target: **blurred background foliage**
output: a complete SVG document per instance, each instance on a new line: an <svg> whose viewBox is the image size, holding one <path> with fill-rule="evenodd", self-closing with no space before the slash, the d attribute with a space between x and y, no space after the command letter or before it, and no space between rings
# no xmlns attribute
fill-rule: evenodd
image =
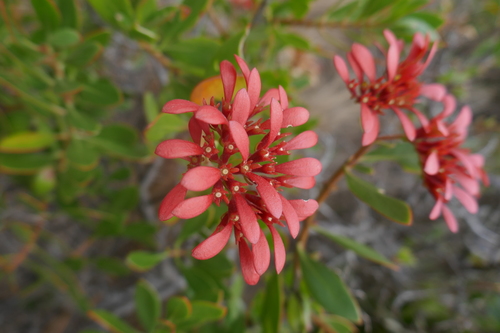
<svg viewBox="0 0 500 333"><path fill-rule="evenodd" d="M188 118L160 115L161 105L174 98L198 100L221 93L214 82L196 86L203 80L218 74L218 63L237 54L259 69L264 89L283 85L295 105L308 100L301 92L325 84L324 75L334 53L346 51L353 41L371 45L382 40L382 30L389 28L408 42L416 31L424 33L452 50L439 55L438 65L427 75L445 84L455 93L478 108L471 147L484 147L493 184L482 204L488 207L480 217L497 223L487 225L498 232L499 130L500 1L358 0L348 1L258 0L0 0L0 280L0 321L3 332L85 333L112 332L391 332L500 332L500 287L498 279L500 237L478 223L468 225L485 238L493 258L463 248L438 260L449 239L443 228L429 227L392 234L398 247L387 247L374 242L368 247L362 233L351 234L316 228L317 241L307 253L298 251L304 279L294 280L294 265L290 262L280 277L271 271L257 287L247 287L234 263L234 248L204 262L191 259L189 250L212 230L221 212L217 207L186 223L156 221L156 206L180 176L176 164L157 160L152 152L159 141L184 135ZM384 281L397 281L397 286L378 295ZM353 253L386 267L351 258ZM470 242L468 233L451 241ZM443 260L449 262L444 270L433 271ZM331 104L329 113L344 112ZM363 272L351 281L352 272ZM376 152L371 154L372 161L378 161Z"/></svg>

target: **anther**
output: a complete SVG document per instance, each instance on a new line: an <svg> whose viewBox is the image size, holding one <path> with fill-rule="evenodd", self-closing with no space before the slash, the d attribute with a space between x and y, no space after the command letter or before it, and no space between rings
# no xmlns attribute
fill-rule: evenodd
<svg viewBox="0 0 500 333"><path fill-rule="evenodd" d="M365 96L364 98L363 96L362 103L367 103L369 100L369 98Z"/></svg>
<svg viewBox="0 0 500 333"><path fill-rule="evenodd" d="M218 192L216 192L215 195L216 198L221 198L222 197L222 193Z"/></svg>
<svg viewBox="0 0 500 333"><path fill-rule="evenodd" d="M229 174L229 170L226 168L221 171L223 175L228 175Z"/></svg>

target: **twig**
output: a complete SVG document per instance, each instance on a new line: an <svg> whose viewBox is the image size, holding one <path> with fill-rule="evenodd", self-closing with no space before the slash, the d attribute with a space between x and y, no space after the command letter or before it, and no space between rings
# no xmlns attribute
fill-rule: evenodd
<svg viewBox="0 0 500 333"><path fill-rule="evenodd" d="M369 28L379 26L379 23L355 22L334 22L322 21L308 20L286 19L275 19L271 22L274 23L284 25L290 25L307 27L324 28Z"/></svg>
<svg viewBox="0 0 500 333"><path fill-rule="evenodd" d="M2 17L8 29L10 34L15 41L16 39L16 35L15 37L14 31L11 24L8 13L7 14L7 9L5 5L4 0L0 0L0 14Z"/></svg>
<svg viewBox="0 0 500 333"><path fill-rule="evenodd" d="M171 60L166 57L158 50L154 48L151 44L144 42L139 42L140 47L151 55L163 65L164 67L177 74L179 73L179 69L177 68L173 65Z"/></svg>
<svg viewBox="0 0 500 333"><path fill-rule="evenodd" d="M213 0L211 0L208 5L207 8L207 12L208 16L213 23L216 29L221 36L227 36L228 34L218 18L213 8Z"/></svg>
<svg viewBox="0 0 500 333"><path fill-rule="evenodd" d="M42 229L43 221L39 221L34 227L34 231L28 241L21 250L21 251L17 253L10 263L4 270L8 273L14 272L24 261L33 248L40 235Z"/></svg>

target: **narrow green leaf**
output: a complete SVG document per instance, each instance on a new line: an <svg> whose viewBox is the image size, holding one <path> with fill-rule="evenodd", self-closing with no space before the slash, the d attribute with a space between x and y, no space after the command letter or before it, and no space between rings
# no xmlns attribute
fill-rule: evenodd
<svg viewBox="0 0 500 333"><path fill-rule="evenodd" d="M174 323L184 320L191 316L192 312L192 307L191 303L188 298L182 296L177 297L171 297L168 301L166 307L166 319Z"/></svg>
<svg viewBox="0 0 500 333"><path fill-rule="evenodd" d="M314 226L314 230L327 237L345 248L353 251L360 256L393 269L397 270L398 266L381 254L373 249L363 244L361 244L347 237L331 233L331 232L318 226Z"/></svg>
<svg viewBox="0 0 500 333"><path fill-rule="evenodd" d="M111 32L108 30L98 30L93 32L86 36L86 40L85 38L86 43L96 43L104 47L105 46L110 43L111 37Z"/></svg>
<svg viewBox="0 0 500 333"><path fill-rule="evenodd" d="M113 25L122 29L127 30L131 28L134 16L132 6L130 0L88 0L88 1L94 9L104 20Z"/></svg>
<svg viewBox="0 0 500 333"><path fill-rule="evenodd" d="M265 292L261 315L262 331L265 333L273 333L280 332L280 325L282 313L283 292L279 276L278 274L275 274L268 280Z"/></svg>
<svg viewBox="0 0 500 333"><path fill-rule="evenodd" d="M14 174L19 175L33 174L47 166L52 163L53 160L52 156L46 153L15 154L8 154L0 153L0 173Z"/></svg>
<svg viewBox="0 0 500 333"><path fill-rule="evenodd" d="M310 50L310 46L308 41L306 39L299 35L294 33L288 33L284 32L276 31L276 35L279 41L280 40L283 44L302 50Z"/></svg>
<svg viewBox="0 0 500 333"><path fill-rule="evenodd" d="M159 114L160 113L160 109L152 92L148 91L143 96L143 107L147 122L150 123L154 121Z"/></svg>
<svg viewBox="0 0 500 333"><path fill-rule="evenodd" d="M117 124L115 125L111 125L105 126L97 136L86 139L107 154L113 156L137 160L138 159L142 159L148 156L148 153L145 146L138 142L138 135L136 130L130 126Z"/></svg>
<svg viewBox="0 0 500 333"><path fill-rule="evenodd" d="M301 268L305 283L313 298L329 312L346 318L354 322L361 323L360 311L357 302L338 275L324 265L310 258L303 250L299 249L299 255Z"/></svg>
<svg viewBox="0 0 500 333"><path fill-rule="evenodd" d="M156 143L169 137L172 137L176 133L182 132L187 129L188 123L185 119L178 115L172 115L164 113L159 113L148 126L145 131L145 139L151 142ZM148 116L152 116L153 108L146 112L152 112Z"/></svg>
<svg viewBox="0 0 500 333"><path fill-rule="evenodd" d="M43 28L47 31L52 31L56 30L59 26L61 21L61 14L55 4L49 0L31 0L32 5L35 11L38 18L42 24Z"/></svg>
<svg viewBox="0 0 500 333"><path fill-rule="evenodd" d="M130 32L130 36L134 39L139 40L150 42L156 41L158 39L158 35L153 31L142 26L138 24L135 24Z"/></svg>
<svg viewBox="0 0 500 333"><path fill-rule="evenodd" d="M394 4L395 0L368 0L368 1L362 12L360 16L360 18L367 19L378 14L381 11Z"/></svg>
<svg viewBox="0 0 500 333"><path fill-rule="evenodd" d="M161 304L160 299L156 290L147 280L142 279L136 284L135 295L135 299L136 311L139 319L142 325L147 331L151 331L155 327L156 323L160 317L161 313Z"/></svg>
<svg viewBox="0 0 500 333"><path fill-rule="evenodd" d="M371 184L361 179L356 177L347 170L345 174L349 189L353 194L372 208L389 219L396 222L407 225L412 225L412 211L408 204L403 201L387 196L381 193L380 190Z"/></svg>
<svg viewBox="0 0 500 333"><path fill-rule="evenodd" d="M86 141L77 139L73 139L68 146L66 152L66 156L70 162L76 168L82 170L90 170L96 167L98 163L99 159L99 155L93 146Z"/></svg>
<svg viewBox="0 0 500 333"><path fill-rule="evenodd" d="M78 9L75 0L57 0L57 4L62 14L62 19L61 26L76 29L80 26L79 21Z"/></svg>
<svg viewBox="0 0 500 333"><path fill-rule="evenodd" d="M140 23L148 23L148 18L153 15L159 10L157 7L156 0L140 0L136 7L136 20Z"/></svg>
<svg viewBox="0 0 500 333"><path fill-rule="evenodd" d="M95 82L85 85L79 97L86 102L98 105L106 106L110 106L116 104L120 102L122 98L121 93L115 85L110 81L106 79L101 79Z"/></svg>
<svg viewBox="0 0 500 333"><path fill-rule="evenodd" d="M124 265L123 260L115 258L109 257L99 257L94 260L93 261L96 267L100 270L112 276L117 276L117 277L130 275L131 271Z"/></svg>
<svg viewBox="0 0 500 333"><path fill-rule="evenodd" d="M100 44L90 41L83 43L79 45L71 51L67 58L66 63L69 65L80 68L83 67L92 61L95 60L102 50L102 46Z"/></svg>
<svg viewBox="0 0 500 333"><path fill-rule="evenodd" d="M0 152L7 153L26 153L39 151L47 148L51 146L55 140L55 136L51 133L41 132L19 132L6 137L0 140Z"/></svg>
<svg viewBox="0 0 500 333"><path fill-rule="evenodd" d="M117 191L114 191L113 198L111 199L111 203L110 210L119 212L121 211L134 209L137 205L139 201L139 191L137 186L132 185L121 189Z"/></svg>
<svg viewBox="0 0 500 333"><path fill-rule="evenodd" d="M92 310L87 312L88 317L90 317L94 321L101 325L102 327L117 333L139 333L137 331L119 318L113 314L104 310Z"/></svg>
<svg viewBox="0 0 500 333"><path fill-rule="evenodd" d="M169 256L167 252L153 253L145 251L133 251L128 254L126 259L126 263L128 267L134 270L142 272L142 271L146 271L151 269Z"/></svg>
<svg viewBox="0 0 500 333"><path fill-rule="evenodd" d="M296 18L302 18L306 15L309 10L309 5L311 1L312 0L290 0L288 4L293 14Z"/></svg>
<svg viewBox="0 0 500 333"><path fill-rule="evenodd" d="M176 326L178 330L186 330L201 326L201 325L216 321L222 319L226 315L227 309L223 306L211 302L198 300L192 302L192 315L188 318L177 322Z"/></svg>
<svg viewBox="0 0 500 333"><path fill-rule="evenodd" d="M322 315L322 320L328 325L337 333L353 333L358 332L358 331L355 325L351 322L342 317L331 315Z"/></svg>
<svg viewBox="0 0 500 333"><path fill-rule="evenodd" d="M415 173L420 173L422 169L419 160L418 155L413 144L406 142L399 142L395 144L384 144L372 150L363 156L360 161L364 162L393 161L399 164L405 171Z"/></svg>
<svg viewBox="0 0 500 333"><path fill-rule="evenodd" d="M97 121L93 119L87 115L79 111L75 110L70 110L68 114L68 120L70 125L74 128L94 134L98 134L102 127L102 125Z"/></svg>
<svg viewBox="0 0 500 333"><path fill-rule="evenodd" d="M47 40L50 45L60 48L64 48L75 45L80 41L80 34L76 30L69 28L64 28L55 31L49 35Z"/></svg>

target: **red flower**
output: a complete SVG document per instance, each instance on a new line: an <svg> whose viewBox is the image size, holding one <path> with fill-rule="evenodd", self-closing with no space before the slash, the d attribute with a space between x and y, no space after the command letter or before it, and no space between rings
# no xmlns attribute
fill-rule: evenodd
<svg viewBox="0 0 500 333"><path fill-rule="evenodd" d="M355 79L350 78L348 67L343 59L338 56L334 56L334 64L338 72L356 101L361 104L361 121L364 134L362 140L364 146L371 144L376 140L380 127L378 116L383 115L383 111L389 109L396 113L401 122L404 131L410 142L415 139L416 130L412 122L402 110L406 110L415 114L424 127L428 124L427 118L413 107L418 97L422 95L434 100L441 100L445 93L445 88L438 84L424 85L416 79L428 65L437 49L437 43L434 43L425 60L423 60L430 47L429 37L424 37L419 33L415 34L408 56L404 60L400 61L401 52L404 47L403 41L398 41L392 32L385 30L384 35L389 44L388 51L382 50L385 54L386 60L386 67L382 75L377 77L375 62L373 56L365 46L358 44L353 45L351 51L347 55L347 59L355 75Z"/></svg>
<svg viewBox="0 0 500 333"><path fill-rule="evenodd" d="M442 213L449 228L453 232L458 232L458 225L456 219L451 211L446 205L453 197L457 198L470 213L477 213L478 206L475 198L479 196L479 180L488 185L488 177L483 169L484 157L478 154L472 154L466 149L461 147L467 136L467 130L472 118L472 112L468 106L464 106L452 123L447 122L446 118L453 114L455 107L455 98L451 95L445 95L442 99L443 111L431 120L426 127L421 128L417 131L414 143L422 164L424 183L436 200L436 203L429 216L432 220L437 219Z"/></svg>
<svg viewBox="0 0 500 333"><path fill-rule="evenodd" d="M239 90L232 100L237 73L230 61L224 61L219 65L224 89L224 97L220 103L216 103L213 98L202 106L186 100L173 100L165 104L162 111L173 114L193 112L188 128L193 142L177 139L167 140L157 145L156 154L165 158L182 158L189 162L187 171L179 184L170 191L161 203L159 214L160 220L166 220L174 216L185 219L189 219L201 214L213 203L217 205L226 204L228 209L214 233L192 250L192 255L198 259L208 259L219 253L225 246L233 230L239 249L242 272L247 283L256 284L270 264L270 252L268 243L257 220L261 220L269 229L273 238L276 269L278 273L283 269L286 255L283 242L275 227L285 221L293 238L299 233L299 221L313 214L319 204L314 200L287 200L280 193L283 187L312 188L315 184L314 178L322 169L320 162L313 158L303 158L279 164L276 157L290 154L290 150L310 148L317 143L317 135L311 131L305 131L289 141L282 140L290 134L281 132L282 128L304 124L309 119L309 111L300 107L289 107L286 93L282 87L270 90L260 97L261 83L257 69L250 70L244 61L236 56L237 61L245 78L247 88ZM209 193L185 199L187 191L206 191L210 189ZM253 151L250 146L251 136L262 137ZM267 121L257 117L263 110L269 110L270 117Z"/></svg>

